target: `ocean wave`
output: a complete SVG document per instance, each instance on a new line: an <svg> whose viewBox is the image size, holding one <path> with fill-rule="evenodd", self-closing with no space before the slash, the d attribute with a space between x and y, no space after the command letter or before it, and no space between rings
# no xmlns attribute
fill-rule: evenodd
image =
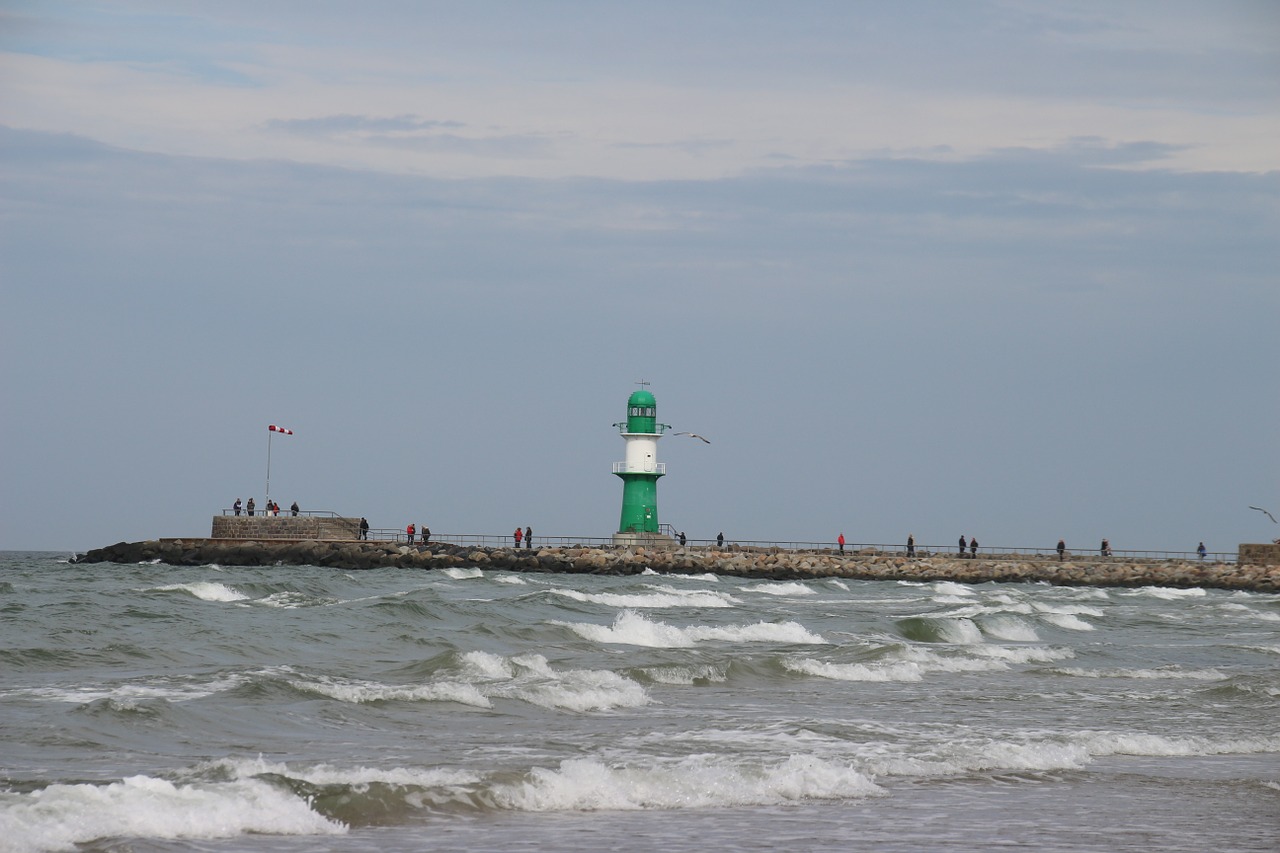
<svg viewBox="0 0 1280 853"><path fill-rule="evenodd" d="M974 644L983 642L982 632L976 623L967 618L944 618L921 616L901 619L896 622L897 627L902 636L913 641L922 642L960 644Z"/></svg>
<svg viewBox="0 0 1280 853"><path fill-rule="evenodd" d="M1095 626L1072 614L1064 613L1044 613L1041 617L1043 621L1068 630L1079 631L1091 631L1095 630Z"/></svg>
<svg viewBox="0 0 1280 853"><path fill-rule="evenodd" d="M1200 587L1186 588L1176 588L1153 586L1145 586L1125 594L1132 596L1146 596L1166 600L1178 600L1188 598L1198 598L1207 596L1206 590Z"/></svg>
<svg viewBox="0 0 1280 853"><path fill-rule="evenodd" d="M395 701L426 702L453 702L487 709L492 707L491 701L474 685L460 682L442 681L418 685L392 685L376 682L328 676L289 679L288 683L296 690L355 704Z"/></svg>
<svg viewBox="0 0 1280 853"><path fill-rule="evenodd" d="M452 579L459 580L465 580L483 578L485 573L479 568L469 568L449 567L440 570L442 574Z"/></svg>
<svg viewBox="0 0 1280 853"><path fill-rule="evenodd" d="M651 587L652 592L640 593L585 593L574 589L550 588L550 593L576 601L601 604L621 608L675 608L679 607L724 608L732 607L740 603L729 594L713 591L681 590L668 586Z"/></svg>
<svg viewBox="0 0 1280 853"><path fill-rule="evenodd" d="M743 591L779 596L807 596L816 594L815 590L803 583L797 582L771 582L757 584L745 587Z"/></svg>
<svg viewBox="0 0 1280 853"><path fill-rule="evenodd" d="M874 663L852 663L842 664L808 658L788 658L782 663L787 670L801 674L842 681L889 682L917 682L923 680L924 672L918 663L906 661Z"/></svg>
<svg viewBox="0 0 1280 853"><path fill-rule="evenodd" d="M523 781L493 786L492 798L497 807L526 811L673 809L777 804L808 800L857 799L886 794L871 778L853 767L808 756L795 756L773 763L755 763L729 758L694 756L671 762L641 765L609 764L593 758L574 759L561 762L556 769L536 768Z"/></svg>
<svg viewBox="0 0 1280 853"><path fill-rule="evenodd" d="M0 834L8 851L73 851L80 845L99 839L119 837L164 840L191 839L225 839L250 834L287 835L335 835L347 832L347 827L312 810L305 801L276 786L250 777L227 782L199 782L179 784L164 779L141 775L106 784L55 784L26 794L0 793Z"/></svg>
<svg viewBox="0 0 1280 853"><path fill-rule="evenodd" d="M105 701L113 703L116 710L130 710L138 707L138 703L151 700L179 703L202 698L234 689L249 679L248 675L236 674L220 676L209 679L193 676L160 677L118 684L97 684L53 685L10 690L2 694L7 696L81 705Z"/></svg>
<svg viewBox="0 0 1280 853"><path fill-rule="evenodd" d="M605 626L589 623L553 622L568 628L583 638L596 642L663 648L688 648L702 642L714 641L735 643L762 642L801 644L825 644L827 641L795 622L760 622L748 625L679 627L658 621L653 621L631 610L624 610L616 616L612 625Z"/></svg>
<svg viewBox="0 0 1280 853"><path fill-rule="evenodd" d="M1219 681L1229 679L1228 675L1216 669L1187 670L1174 666L1169 666L1152 669L1137 669L1129 668L1107 669L1053 668L1048 672L1075 677L1105 679L1184 679L1210 681Z"/></svg>
<svg viewBox="0 0 1280 853"><path fill-rule="evenodd" d="M728 680L728 667L721 664L691 664L687 665L674 664L659 666L641 667L637 671L642 677L659 684L676 685L692 685L710 683L721 683Z"/></svg>
<svg viewBox="0 0 1280 853"><path fill-rule="evenodd" d="M231 602L247 600L249 596L233 588L219 582L203 581L175 584L150 588L139 591L148 592L152 591L161 592L183 592L201 600L213 602Z"/></svg>
<svg viewBox="0 0 1280 853"><path fill-rule="evenodd" d="M295 690L356 704L396 701L421 702L451 702L487 709L492 708L494 699L516 700L546 708L579 712L600 711L624 707L640 707L652 701L643 687L633 680L608 670L573 669L557 670L540 654L526 654L508 657L480 651L471 651L458 656L454 666L443 671L427 683L402 685L328 676L298 676L287 679Z"/></svg>

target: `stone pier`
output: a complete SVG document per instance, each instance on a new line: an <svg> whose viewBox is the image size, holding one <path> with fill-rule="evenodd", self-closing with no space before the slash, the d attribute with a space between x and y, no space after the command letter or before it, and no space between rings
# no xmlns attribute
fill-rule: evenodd
<svg viewBox="0 0 1280 853"><path fill-rule="evenodd" d="M829 550L801 550L694 547L621 547L491 548L434 543L414 546L352 539L345 541L268 541L225 539L167 539L118 544L91 551L77 558L78 563L132 563L156 561L173 565L271 566L288 565L332 567L347 570L390 568L425 569L476 567L487 570L632 575L647 571L675 574L711 573L763 580L800 580L824 578L926 582L946 580L962 583L1005 582L1045 582L1059 585L1140 587L1149 586L1216 588L1280 593L1280 560L1270 564L1212 563L1190 560L1072 558L1060 563L1056 558L1008 555L1000 559L963 559L941 556L908 559L902 555L871 552L840 553ZM301 523L302 519L266 519Z"/></svg>

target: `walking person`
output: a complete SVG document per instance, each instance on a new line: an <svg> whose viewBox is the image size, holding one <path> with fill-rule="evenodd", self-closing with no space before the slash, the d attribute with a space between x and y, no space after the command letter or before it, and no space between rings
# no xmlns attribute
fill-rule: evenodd
<svg viewBox="0 0 1280 853"><path fill-rule="evenodd" d="M724 542L724 536L723 532L719 532L717 536L717 548L723 548Z"/></svg>
<svg viewBox="0 0 1280 853"><path fill-rule="evenodd" d="M1060 562L1064 561L1065 549L1065 543L1063 539L1060 539L1057 544L1056 549Z"/></svg>
<svg viewBox="0 0 1280 853"><path fill-rule="evenodd" d="M1101 557L1110 557L1112 554L1112 550L1108 539L1104 538L1101 543L1100 550Z"/></svg>
<svg viewBox="0 0 1280 853"><path fill-rule="evenodd" d="M915 542L913 534L909 534L907 541L907 557L915 557Z"/></svg>
<svg viewBox="0 0 1280 853"><path fill-rule="evenodd" d="M1206 558L1207 550L1205 544L1201 541L1198 546L1197 551L1200 560L1202 561Z"/></svg>
<svg viewBox="0 0 1280 853"><path fill-rule="evenodd" d="M359 539L364 540L368 540L368 535L369 525L366 518L362 517L360 521L359 530Z"/></svg>
<svg viewBox="0 0 1280 853"><path fill-rule="evenodd" d="M839 552L842 553L844 552L845 538L842 532L841 532L838 537Z"/></svg>
<svg viewBox="0 0 1280 853"><path fill-rule="evenodd" d="M299 513L300 509L298 504L296 500L291 504L291 513L293 517L297 517Z"/></svg>
<svg viewBox="0 0 1280 853"><path fill-rule="evenodd" d="M421 526L421 541L423 545L429 544L429 540L431 533L430 529L425 524Z"/></svg>
<svg viewBox="0 0 1280 853"><path fill-rule="evenodd" d="M678 538L681 546L683 547L687 544L687 539L685 533L681 531Z"/></svg>
<svg viewBox="0 0 1280 853"><path fill-rule="evenodd" d="M532 530L531 526L527 526L524 533L525 549L531 549L532 535Z"/></svg>

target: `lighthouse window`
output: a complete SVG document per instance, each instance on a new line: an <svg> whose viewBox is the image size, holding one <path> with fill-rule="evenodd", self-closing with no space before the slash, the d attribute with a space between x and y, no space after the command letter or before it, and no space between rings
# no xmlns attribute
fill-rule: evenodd
<svg viewBox="0 0 1280 853"><path fill-rule="evenodd" d="M656 417L656 407L629 407L629 416L642 417Z"/></svg>

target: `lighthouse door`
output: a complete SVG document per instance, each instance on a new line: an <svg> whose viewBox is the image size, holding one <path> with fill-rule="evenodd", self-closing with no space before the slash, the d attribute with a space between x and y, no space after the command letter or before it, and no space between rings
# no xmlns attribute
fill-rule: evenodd
<svg viewBox="0 0 1280 853"><path fill-rule="evenodd" d="M656 467L653 452L646 452L643 461L643 468L646 473L653 473Z"/></svg>

